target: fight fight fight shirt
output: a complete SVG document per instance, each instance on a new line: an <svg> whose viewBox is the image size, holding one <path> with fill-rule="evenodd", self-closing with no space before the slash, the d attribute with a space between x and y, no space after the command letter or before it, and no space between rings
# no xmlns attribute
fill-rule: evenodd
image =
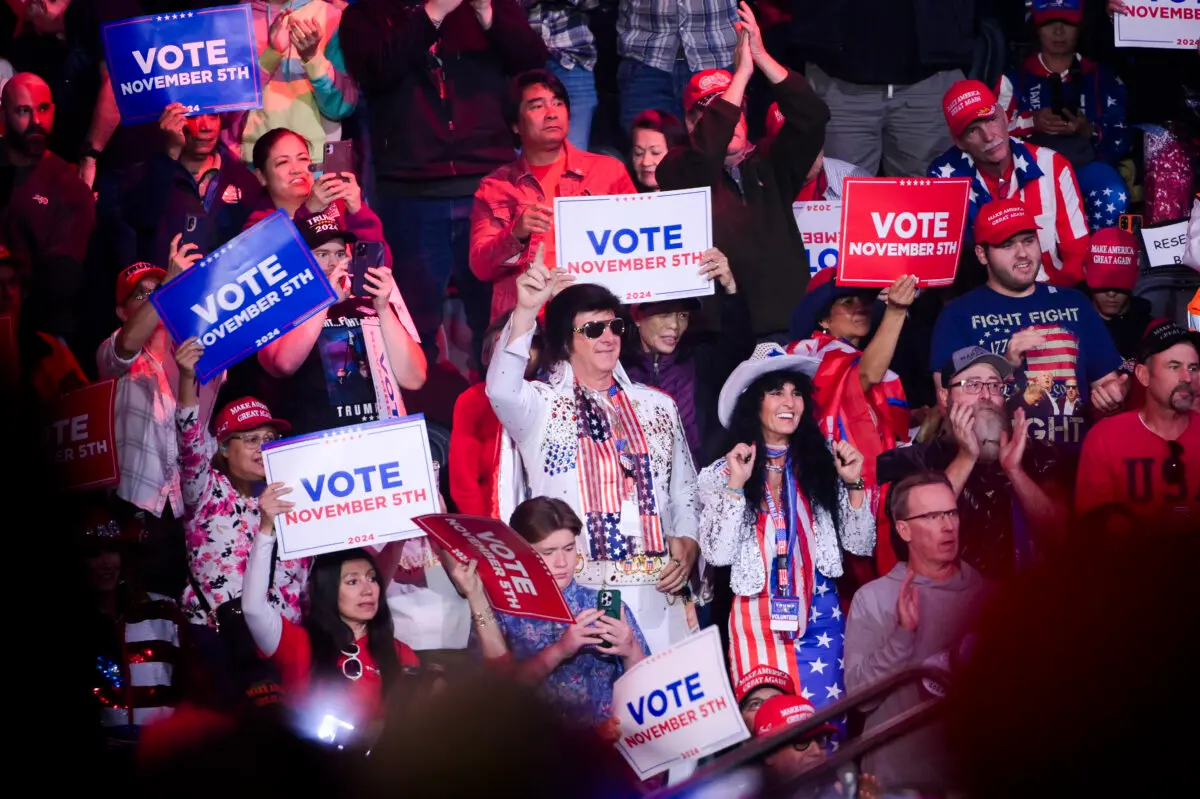
<svg viewBox="0 0 1200 799"><path fill-rule="evenodd" d="M1200 518L1200 414L1191 411L1189 426L1177 440L1180 465L1167 466L1171 458L1171 443L1148 430L1137 411L1129 411L1101 421L1093 427L1084 444L1077 476L1076 507L1080 514L1112 502L1125 507L1138 516Z"/></svg>
<svg viewBox="0 0 1200 799"><path fill-rule="evenodd" d="M1105 325L1088 298L1082 292L1038 283L1033 294L1025 297L1010 297L996 292L985 285L946 305L934 328L930 368L940 370L955 350L974 345L1005 356L1011 336L1026 328L1035 328L1047 338L1044 344L1025 353L1022 365L1005 387L1005 403L1010 415L1021 407L1032 421L1029 436L1077 453L1085 433L1090 384L1119 368L1123 362Z"/></svg>
<svg viewBox="0 0 1200 799"><path fill-rule="evenodd" d="M364 324L378 324L377 314L369 298L350 298L330 307L321 332L309 355L294 375L286 380L283 389L283 417L293 425L293 434L302 434L376 421L391 415L378 408L379 397L397 393L389 378L380 372L381 346L373 351ZM417 336L408 312L398 293L392 294L392 308L415 341ZM404 415L403 401L396 395L397 414Z"/></svg>

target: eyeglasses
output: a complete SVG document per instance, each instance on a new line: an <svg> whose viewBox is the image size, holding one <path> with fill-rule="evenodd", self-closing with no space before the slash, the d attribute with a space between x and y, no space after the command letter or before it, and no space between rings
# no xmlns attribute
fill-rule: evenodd
<svg viewBox="0 0 1200 799"><path fill-rule="evenodd" d="M832 734L827 731L822 731L811 737L801 741L795 741L793 744L796 750L802 752L808 749L811 745L815 743L822 749L828 749L832 740Z"/></svg>
<svg viewBox="0 0 1200 799"><path fill-rule="evenodd" d="M365 666L360 659L361 650L357 644L351 644L349 648L342 650L341 654L346 658L343 662L341 667L345 677L355 682L362 677L365 671L369 671L376 674L380 673L378 669L370 666Z"/></svg>
<svg viewBox="0 0 1200 799"><path fill-rule="evenodd" d="M1184 451L1182 444L1177 440L1167 441L1169 448L1169 458L1163 463L1162 472L1164 481L1173 485L1183 485L1185 481L1185 465L1181 459Z"/></svg>
<svg viewBox="0 0 1200 799"><path fill-rule="evenodd" d="M960 518L958 509L950 509L948 510L933 511L898 520L908 522L919 520L939 523L945 519L956 521Z"/></svg>
<svg viewBox="0 0 1200 799"><path fill-rule="evenodd" d="M588 322L579 327L572 328L573 332L583 334L586 338L594 340L600 338L603 334L606 328L611 329L614 335L619 336L623 335L625 328L625 323L623 319L618 318L602 321L597 320Z"/></svg>
<svg viewBox="0 0 1200 799"><path fill-rule="evenodd" d="M272 433L262 433L249 435L241 434L232 435L228 438L239 440L246 446L251 449L261 449L264 445L277 441L281 438L278 434Z"/></svg>
<svg viewBox="0 0 1200 799"><path fill-rule="evenodd" d="M968 380L958 381L950 384L950 388L957 387L961 387L964 392L971 395L976 395L986 390L986 393L997 396L1003 393L1004 387L1004 382L993 380L985 381L973 378Z"/></svg>
<svg viewBox="0 0 1200 799"><path fill-rule="evenodd" d="M135 301L143 301L148 299L157 289L157 287L149 290L138 289L133 293L127 298Z"/></svg>

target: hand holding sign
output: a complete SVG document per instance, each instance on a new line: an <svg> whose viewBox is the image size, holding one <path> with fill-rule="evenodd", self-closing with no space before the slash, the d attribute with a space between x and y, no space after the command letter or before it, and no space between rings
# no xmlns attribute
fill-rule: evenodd
<svg viewBox="0 0 1200 799"><path fill-rule="evenodd" d="M278 517L294 509L295 503L281 498L285 495L291 493L294 489L287 487L283 482L275 482L268 485L264 490L259 500L260 514L260 525L259 532L266 535L275 536L274 520Z"/></svg>
<svg viewBox="0 0 1200 799"><path fill-rule="evenodd" d="M186 144L186 135L185 131L186 119L184 115L184 106L178 102L167 105L159 119L159 127L165 136L167 153L173 160L177 160Z"/></svg>
<svg viewBox="0 0 1200 799"><path fill-rule="evenodd" d="M736 293L736 283L732 273L728 259L720 249L714 247L705 250L702 256L704 260L699 273L708 280L719 282L728 294Z"/></svg>

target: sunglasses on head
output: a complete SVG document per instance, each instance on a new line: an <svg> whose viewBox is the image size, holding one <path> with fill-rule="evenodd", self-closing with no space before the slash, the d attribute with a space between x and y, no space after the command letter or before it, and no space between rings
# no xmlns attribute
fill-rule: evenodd
<svg viewBox="0 0 1200 799"><path fill-rule="evenodd" d="M1185 477L1185 465L1181 459L1184 451L1182 444L1178 440L1167 441L1169 448L1169 458L1163 463L1162 474L1165 482L1175 485L1183 485Z"/></svg>
<svg viewBox="0 0 1200 799"><path fill-rule="evenodd" d="M594 340L600 338L603 334L606 328L611 329L615 336L619 336L623 335L625 328L625 323L623 319L619 318L615 318L603 321L597 320L588 322L578 327L572 328L573 332L583 334L586 338Z"/></svg>

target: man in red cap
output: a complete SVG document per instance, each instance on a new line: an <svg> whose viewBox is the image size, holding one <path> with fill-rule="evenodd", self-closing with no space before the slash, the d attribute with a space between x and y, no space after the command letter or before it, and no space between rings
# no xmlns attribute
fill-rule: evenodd
<svg viewBox="0 0 1200 799"><path fill-rule="evenodd" d="M747 727L753 729L756 714L766 701L776 696L796 694L791 675L766 665L762 665L752 669L743 675L735 687L735 698Z"/></svg>
<svg viewBox="0 0 1200 799"><path fill-rule="evenodd" d="M768 772L768 783L781 784L822 762L827 758L831 743L838 731L836 727L828 723L819 726L767 755L763 760ZM809 700L797 695L777 695L765 701L755 715L753 728L755 737L779 734L787 728L805 722L816 714L816 709Z"/></svg>
<svg viewBox="0 0 1200 799"><path fill-rule="evenodd" d="M1098 230L1091 238L1086 269L1086 284L1096 309L1104 321L1130 372L1143 335L1151 321L1151 305L1146 299L1132 295L1138 275L1138 244L1134 234L1116 227Z"/></svg>
<svg viewBox="0 0 1200 799"><path fill-rule="evenodd" d="M754 333L761 337L785 334L791 309L803 294L810 274L805 251L791 207L822 147L829 110L802 77L781 65L766 52L753 13L744 2L738 10L739 45L736 52L734 75L719 69L695 74L685 90L686 123L692 146L672 149L657 168L658 183L665 190L710 186L712 192L714 245L727 255L738 287L754 310ZM746 86L757 67L766 79L786 119L781 132L768 143L756 149L747 143L744 98Z"/></svg>
<svg viewBox="0 0 1200 799"><path fill-rule="evenodd" d="M930 364L945 364L956 350L974 345L1005 357L1014 369L1013 384L1006 393L1010 413L1019 406L1026 407L1030 436L1051 442L1066 454L1077 455L1088 420L1081 410L1090 403L1103 414L1118 410L1129 388L1129 374L1117 374L1122 362L1105 325L1084 293L1035 282L1042 261L1037 222L1019 201L995 201L980 209L974 224L975 255L987 267L988 283L945 305L934 329ZM1066 394L1066 379L1076 378L1080 402L1071 402L1072 412L1066 414L1060 398Z"/></svg>
<svg viewBox="0 0 1200 799"><path fill-rule="evenodd" d="M1077 178L1069 161L1051 149L1021 142L1009 136L1008 118L991 89L979 81L966 80L955 83L943 98L943 112L955 145L930 164L928 175L937 178L968 178L972 180L967 220L973 224L981 208L994 200L1020 200L1036 220L1041 252L1037 279L1068 288L1082 280L1089 230Z"/></svg>
<svg viewBox="0 0 1200 799"><path fill-rule="evenodd" d="M1139 518L1149 518L1168 524L1195 524L1200 517L1200 415L1193 408L1200 381L1200 334L1192 333L1170 320L1160 319L1145 333L1134 372L1137 380L1145 389L1146 401L1140 410L1129 411L1099 422L1087 436L1077 477L1075 501L1079 514L1111 504L1119 506Z"/></svg>

